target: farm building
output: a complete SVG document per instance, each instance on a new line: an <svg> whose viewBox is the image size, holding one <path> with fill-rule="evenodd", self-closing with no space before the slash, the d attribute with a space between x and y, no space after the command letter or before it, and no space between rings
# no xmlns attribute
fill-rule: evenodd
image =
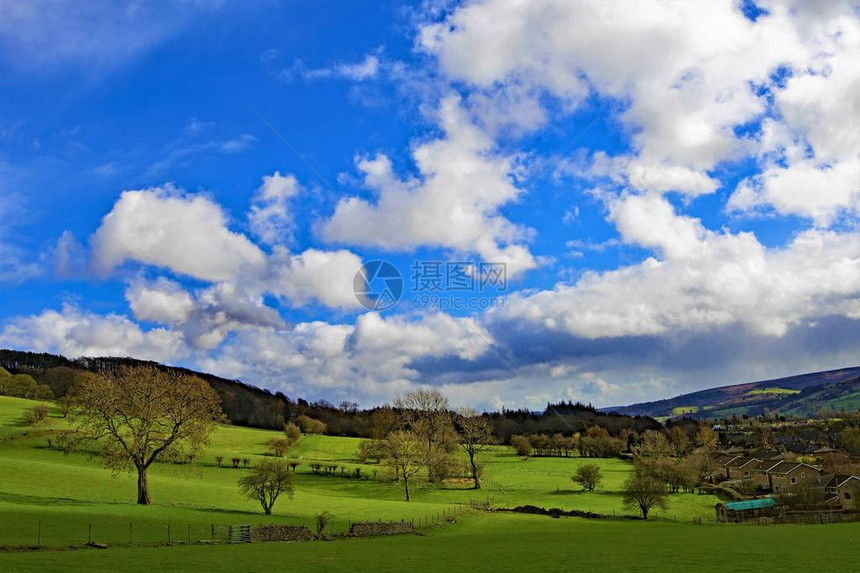
<svg viewBox="0 0 860 573"><path fill-rule="evenodd" d="M762 517L773 516L776 512L777 504L775 500L771 498L763 498L759 499L733 502L720 503L715 506L717 521L722 523L731 522L735 522Z"/></svg>

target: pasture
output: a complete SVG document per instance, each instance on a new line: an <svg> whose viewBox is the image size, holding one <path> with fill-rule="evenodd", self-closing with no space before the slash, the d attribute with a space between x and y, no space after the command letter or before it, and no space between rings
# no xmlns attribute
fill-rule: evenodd
<svg viewBox="0 0 860 573"><path fill-rule="evenodd" d="M419 480L408 503L399 484L383 479L385 467L358 461L358 439L321 436L303 436L286 458L298 461L294 499L280 498L271 516L264 516L257 504L240 496L235 482L248 470L232 467L231 458L248 459L251 466L267 456L267 441L279 432L227 426L218 428L204 457L195 464L157 463L149 473L154 506L135 505L135 476L123 473L114 475L85 453L65 454L54 447L57 431L68 426L56 407L47 422L32 428L23 423L23 411L36 402L0 397L0 547L37 545L57 549L86 543L92 525L93 540L111 545L107 550L0 551L0 569L20 571L60 568L71 570L149 569L162 570L262 570L273 560L302 565L302 570L353 570L373 560L376 571L397 570L414 566L452 565L508 570L516 560L551 570L568 568L572 563L611 564L633 570L668 564L680 551L702 571L717 565L714 555L732 552L749 560L772 552L768 561L801 559L808 549L836 562L860 535L859 525L753 528L712 525L715 496L673 493L667 511L657 511L653 523L636 520L588 520L480 512L464 509L470 501L491 501L497 508L530 505L586 510L619 517L625 514L619 490L632 465L619 459L544 458L522 459L506 446L496 446L483 457L486 467L483 490L472 490L464 480L435 486ZM445 523L421 528L421 536L246 546L212 546L154 547L169 540L188 543L211 538L212 525L280 523L313 525L314 515L325 510L336 516L330 532L343 533L353 521L414 520L416 524ZM578 464L597 462L605 474L602 488L594 493L584 493L570 479ZM311 463L336 465L350 475L359 467L361 478L315 475ZM436 519L444 512L456 512L455 524ZM691 525L693 517L701 517L705 525Z"/></svg>

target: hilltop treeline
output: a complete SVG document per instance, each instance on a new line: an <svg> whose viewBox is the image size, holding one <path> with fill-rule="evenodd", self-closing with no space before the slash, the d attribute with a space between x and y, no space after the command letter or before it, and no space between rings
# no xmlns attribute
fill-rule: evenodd
<svg viewBox="0 0 860 573"><path fill-rule="evenodd" d="M0 365L13 374L28 374L38 382L49 386L57 398L63 397L74 383L77 375L84 371L103 373L114 371L120 366L153 365L166 371L173 371L197 376L207 381L220 396L223 410L233 424L270 429L281 429L295 406L283 393L274 393L234 380L229 380L212 375L130 358L92 358L84 357L72 360L58 355L7 350L0 350Z"/></svg>
<svg viewBox="0 0 860 573"><path fill-rule="evenodd" d="M543 412L534 412L527 410L503 410L499 413L489 414L495 433L500 440L507 442L511 435L528 434L558 434L569 435L575 433L585 433L591 426L598 426L607 430L614 437L626 429L639 433L651 429L658 429L662 426L651 417L639 416L634 417L613 413L602 413L592 406L577 402L561 402L556 404L548 404Z"/></svg>
<svg viewBox="0 0 860 573"><path fill-rule="evenodd" d="M213 375L136 359L107 357L69 359L55 354L0 350L0 366L14 374L28 375L40 384L48 386L57 398L63 397L81 372L105 373L114 371L120 366L153 365L161 369L197 376L208 382L221 398L223 410L233 424L270 429L283 429L285 423L304 415L325 423L327 434L354 437L372 437L380 417L385 417L386 408L359 409L357 404L348 402L335 405L323 400L311 402L301 398L292 399L280 392L272 392L235 380L230 380ZM614 437L626 429L640 433L646 430L659 428L660 424L651 418L600 412L589 404L562 402L548 405L542 413L525 410L507 410L486 414L499 441L506 442L514 434L563 434L584 433L590 426L604 427Z"/></svg>

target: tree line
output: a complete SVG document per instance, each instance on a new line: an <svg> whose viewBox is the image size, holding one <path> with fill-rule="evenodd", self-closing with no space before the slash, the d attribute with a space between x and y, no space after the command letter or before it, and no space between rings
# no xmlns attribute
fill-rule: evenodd
<svg viewBox="0 0 860 573"><path fill-rule="evenodd" d="M50 390L57 399L63 398L81 375L88 372L107 376L121 368L146 367L188 377L196 377L208 383L218 395L222 410L232 424L267 429L281 429L285 423L307 416L324 424L327 435L367 438L376 438L374 425L383 407L361 409L355 402L343 401L336 405L325 400L309 401L302 398L293 399L280 392L271 392L245 383L187 369L167 366L156 363L128 358L80 358L73 360L58 355L7 350L0 350L0 365L14 375L26 375L38 386L41 393ZM578 432L583 433L591 426L602 426L613 436L625 429L636 432L659 428L660 424L651 418L602 412L588 405L570 402L562 402L548 405L542 412L504 409L487 415L493 433L500 442L507 443L513 434L548 434ZM52 397L44 393L39 399Z"/></svg>

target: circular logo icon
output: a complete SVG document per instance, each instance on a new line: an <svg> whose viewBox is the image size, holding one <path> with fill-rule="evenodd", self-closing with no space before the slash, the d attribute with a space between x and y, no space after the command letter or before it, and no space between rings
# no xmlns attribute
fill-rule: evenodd
<svg viewBox="0 0 860 573"><path fill-rule="evenodd" d="M363 264L354 277L354 294L361 305L370 310L382 311L390 308L398 302L403 293L404 284L402 276L397 267L387 261L375 260Z"/></svg>

